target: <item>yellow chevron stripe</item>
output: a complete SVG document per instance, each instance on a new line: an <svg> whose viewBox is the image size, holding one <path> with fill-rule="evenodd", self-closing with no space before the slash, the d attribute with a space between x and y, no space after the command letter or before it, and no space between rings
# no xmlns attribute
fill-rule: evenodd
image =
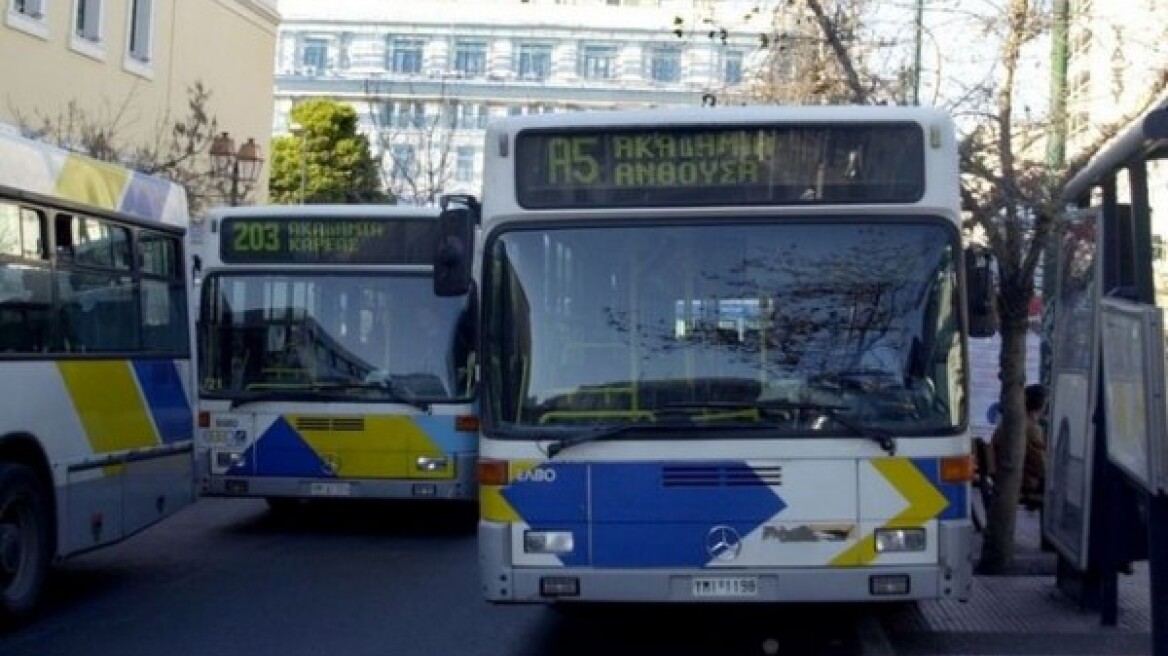
<svg viewBox="0 0 1168 656"><path fill-rule="evenodd" d="M453 460L448 459L446 469L427 472L417 471L415 465L416 459L422 456L440 458L447 455L410 416L377 416L351 417L364 420L364 431L312 430L297 428L300 415L289 415L284 418L321 459L337 467L335 474L341 478L381 478L452 479L456 474Z"/></svg>
<svg viewBox="0 0 1168 656"><path fill-rule="evenodd" d="M102 454L159 445L159 437L134 377L130 363L126 361L61 361L57 365L94 454ZM118 473L113 469L107 468L107 474Z"/></svg>
<svg viewBox="0 0 1168 656"><path fill-rule="evenodd" d="M922 526L935 517L947 507L948 501L908 458L882 458L871 460L872 465L909 504L906 508L886 522L882 527L912 528ZM853 566L870 564L877 557L873 533L867 535L830 561L830 566Z"/></svg>
<svg viewBox="0 0 1168 656"><path fill-rule="evenodd" d="M72 155L66 157L56 183L55 193L65 198L107 209L117 209L119 205L130 175L130 171L118 166Z"/></svg>
<svg viewBox="0 0 1168 656"><path fill-rule="evenodd" d="M524 520L515 509L507 502L502 493L505 486L483 485L479 489L480 499L480 517L487 521L511 523L520 522ZM508 481L514 481L523 472L538 466L543 461L535 460L526 461L510 461L508 468Z"/></svg>
<svg viewBox="0 0 1168 656"><path fill-rule="evenodd" d="M516 523L523 520L515 509L506 501L502 494L503 486L481 486L479 491L480 499L480 515L484 521L507 523Z"/></svg>

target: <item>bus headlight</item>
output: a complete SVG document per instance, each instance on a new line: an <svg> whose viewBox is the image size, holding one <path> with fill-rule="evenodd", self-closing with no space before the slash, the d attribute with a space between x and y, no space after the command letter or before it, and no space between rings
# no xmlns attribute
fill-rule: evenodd
<svg viewBox="0 0 1168 656"><path fill-rule="evenodd" d="M420 456L415 459L415 469L422 472L437 472L447 470L448 460L444 457L434 457Z"/></svg>
<svg viewBox="0 0 1168 656"><path fill-rule="evenodd" d="M560 554L571 553L574 548L574 538L572 532L562 531L525 531L524 536L524 553L549 554Z"/></svg>
<svg viewBox="0 0 1168 656"><path fill-rule="evenodd" d="M901 529L876 529L875 534L875 548L877 553L925 551L927 542L925 528L913 528Z"/></svg>

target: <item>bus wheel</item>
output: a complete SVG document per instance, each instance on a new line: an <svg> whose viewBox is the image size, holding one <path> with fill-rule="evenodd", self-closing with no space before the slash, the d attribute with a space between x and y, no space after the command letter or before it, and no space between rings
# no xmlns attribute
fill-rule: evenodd
<svg viewBox="0 0 1168 656"><path fill-rule="evenodd" d="M49 503L46 492L32 469L22 464L0 464L0 615L8 619L19 619L30 614L39 601L51 561Z"/></svg>

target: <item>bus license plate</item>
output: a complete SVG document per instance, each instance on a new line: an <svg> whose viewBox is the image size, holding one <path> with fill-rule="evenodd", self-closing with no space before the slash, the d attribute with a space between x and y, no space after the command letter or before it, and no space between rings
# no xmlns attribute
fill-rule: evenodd
<svg viewBox="0 0 1168 656"><path fill-rule="evenodd" d="M693 579L693 597L754 597L759 594L758 577L704 577Z"/></svg>
<svg viewBox="0 0 1168 656"><path fill-rule="evenodd" d="M341 497L350 496L352 492L350 483L344 482L319 482L315 483L311 483L309 489L309 495L314 496Z"/></svg>

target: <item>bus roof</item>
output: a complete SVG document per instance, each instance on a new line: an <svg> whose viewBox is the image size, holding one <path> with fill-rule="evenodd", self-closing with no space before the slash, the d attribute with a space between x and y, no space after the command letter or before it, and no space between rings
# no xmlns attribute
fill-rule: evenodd
<svg viewBox="0 0 1168 656"><path fill-rule="evenodd" d="M300 204L295 205L272 205L225 207L216 207L206 212L206 219L212 221L228 217L249 217L253 218L270 217L325 218L330 217L368 217L372 215L404 217L438 217L441 210L436 207L425 207L406 205L384 204Z"/></svg>
<svg viewBox="0 0 1168 656"><path fill-rule="evenodd" d="M176 183L129 169L113 163L98 160L4 131L0 131L0 186L23 192L60 199L81 205L119 213L147 221L185 227L190 220L185 189Z"/></svg>
<svg viewBox="0 0 1168 656"><path fill-rule="evenodd" d="M846 206L879 213L938 212L956 215L959 211L959 178L956 133L952 118L940 109L915 106L852 106L764 106L672 108L540 114L500 118L489 123L486 138L487 165L484 182L484 207L489 215L527 221L542 212L575 212L615 218L632 208L645 213L699 214L711 207L733 208L736 212L765 214L777 206L808 214L835 212ZM855 145L845 139L825 141L825 134L852 135ZM858 147L871 144L863 153Z"/></svg>
<svg viewBox="0 0 1168 656"><path fill-rule="evenodd" d="M843 105L839 106L779 106L701 107L618 110L599 110L550 114L533 114L495 118L489 125L496 130L520 130L531 127L548 128L587 126L607 127L622 126L695 125L771 122L817 123L832 122L893 122L914 121L922 124L951 123L950 114L935 108L915 106Z"/></svg>

